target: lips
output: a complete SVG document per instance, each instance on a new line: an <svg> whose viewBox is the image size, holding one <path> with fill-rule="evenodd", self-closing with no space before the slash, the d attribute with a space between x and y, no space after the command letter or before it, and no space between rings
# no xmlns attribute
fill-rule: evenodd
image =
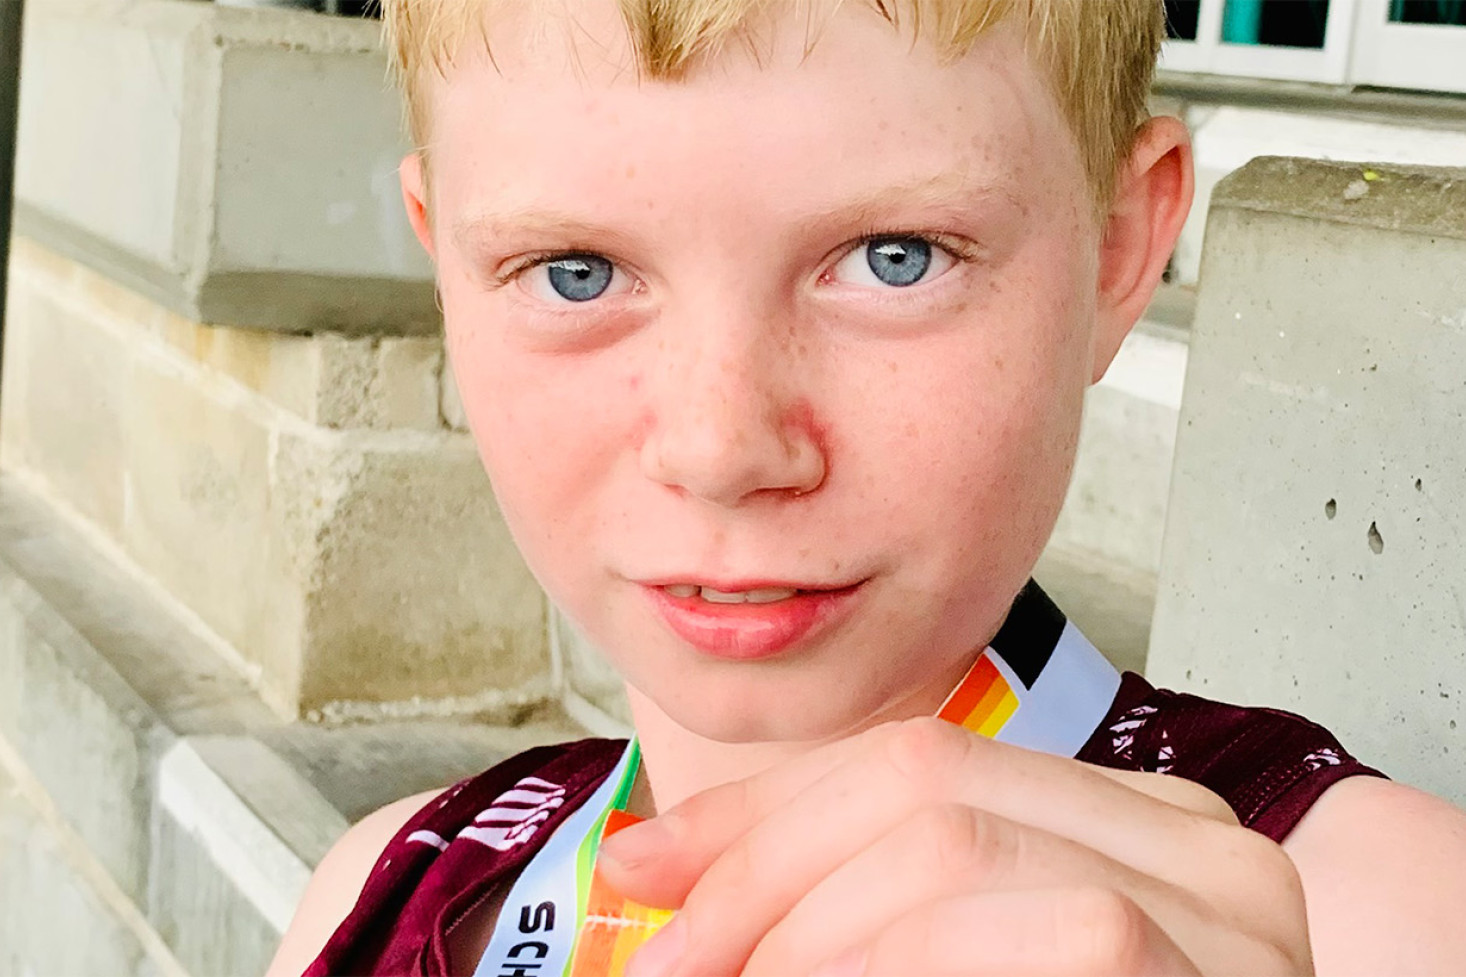
<svg viewBox="0 0 1466 977"><path fill-rule="evenodd" d="M642 585L655 610L674 634L704 654L725 660L746 661L769 658L785 652L820 631L828 630L849 612L862 585L856 584L831 588L806 587L763 581L746 583L723 583L719 585L679 582Z"/></svg>

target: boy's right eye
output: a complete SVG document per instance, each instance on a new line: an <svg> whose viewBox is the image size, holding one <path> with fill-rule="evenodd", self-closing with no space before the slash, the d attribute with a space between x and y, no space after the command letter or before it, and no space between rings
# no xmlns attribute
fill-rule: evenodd
<svg viewBox="0 0 1466 977"><path fill-rule="evenodd" d="M585 303L601 297L618 285L627 286L628 276L606 257L592 253L562 253L536 258L517 272L523 287L538 299L555 304L564 302Z"/></svg>

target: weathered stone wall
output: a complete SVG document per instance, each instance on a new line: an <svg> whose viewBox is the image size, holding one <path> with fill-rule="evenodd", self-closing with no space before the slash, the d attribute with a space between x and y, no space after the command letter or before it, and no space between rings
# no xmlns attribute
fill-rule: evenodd
<svg viewBox="0 0 1466 977"><path fill-rule="evenodd" d="M206 326L185 320L74 261L18 239L11 268L2 463L79 518L200 619L282 713L353 708L352 704L459 698L463 709L513 709L548 696L544 597L520 561L496 511L470 436L442 418L442 343L433 337L298 336Z"/></svg>

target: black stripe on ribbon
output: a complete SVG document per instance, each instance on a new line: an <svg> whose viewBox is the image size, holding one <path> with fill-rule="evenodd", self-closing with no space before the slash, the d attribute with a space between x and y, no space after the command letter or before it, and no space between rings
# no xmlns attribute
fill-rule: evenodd
<svg viewBox="0 0 1466 977"><path fill-rule="evenodd" d="M1051 657L1066 624L1066 616L1031 578L1015 600L1002 626L989 645L1001 657L1026 688L1031 689Z"/></svg>

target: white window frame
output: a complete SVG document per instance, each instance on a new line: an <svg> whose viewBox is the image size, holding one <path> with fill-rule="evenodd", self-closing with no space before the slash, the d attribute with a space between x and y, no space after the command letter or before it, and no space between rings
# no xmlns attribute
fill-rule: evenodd
<svg viewBox="0 0 1466 977"><path fill-rule="evenodd" d="M1331 0L1322 50L1261 45L1228 44L1221 41L1224 0L1202 0L1198 17L1197 37L1195 41L1168 40L1163 44L1160 67L1167 70L1199 72L1280 80L1344 84L1348 78L1350 63L1350 43L1359 0Z"/></svg>
<svg viewBox="0 0 1466 977"><path fill-rule="evenodd" d="M1352 61L1348 80L1358 84L1447 92L1466 93L1466 26L1394 23L1388 20L1390 0L1357 0Z"/></svg>

